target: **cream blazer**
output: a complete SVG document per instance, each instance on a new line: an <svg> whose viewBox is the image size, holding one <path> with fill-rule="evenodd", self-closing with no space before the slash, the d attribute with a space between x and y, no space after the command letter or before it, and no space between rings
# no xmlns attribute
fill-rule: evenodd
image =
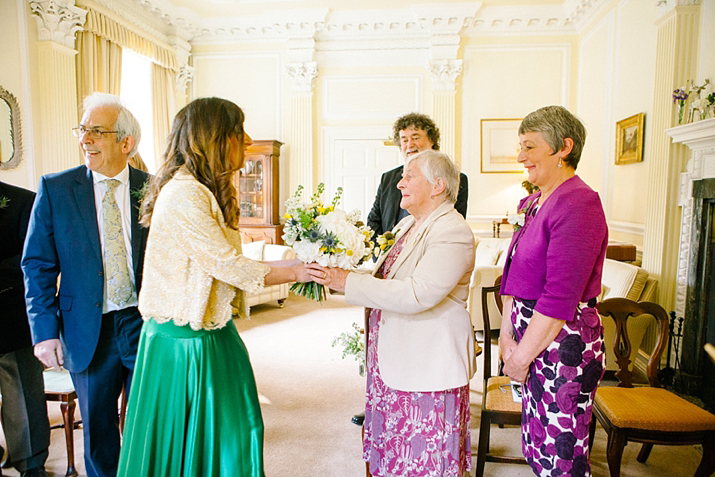
<svg viewBox="0 0 715 477"><path fill-rule="evenodd" d="M269 266L242 256L240 232L226 225L221 209L213 194L189 173L181 169L162 189L155 204L145 254L143 283L139 296L139 309L144 319L153 318L160 323L171 321L180 326L188 324L194 329L216 329L224 326L231 320L234 307L245 317L248 313L244 292L257 293L263 289L265 276L270 270Z"/></svg>
<svg viewBox="0 0 715 477"><path fill-rule="evenodd" d="M350 273L346 279L345 302L382 310L378 344L378 354L382 379L391 388L403 391L435 391L452 389L466 385L476 371L473 330L466 304L475 257L475 245L472 231L462 216L447 202L437 208L407 241L385 280L366 274ZM408 231L415 223L414 217L408 216L398 223L393 230L399 230L398 237ZM376 263L375 272L379 269L387 254L383 253Z"/></svg>

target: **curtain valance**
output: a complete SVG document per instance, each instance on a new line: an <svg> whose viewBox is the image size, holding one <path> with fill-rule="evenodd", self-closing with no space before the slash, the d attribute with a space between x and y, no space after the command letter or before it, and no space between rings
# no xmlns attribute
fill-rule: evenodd
<svg viewBox="0 0 715 477"><path fill-rule="evenodd" d="M168 48L129 29L106 15L91 8L85 7L88 11L84 28L87 31L107 39L123 47L128 48L151 59L155 63L174 72L178 71L178 63L175 52Z"/></svg>

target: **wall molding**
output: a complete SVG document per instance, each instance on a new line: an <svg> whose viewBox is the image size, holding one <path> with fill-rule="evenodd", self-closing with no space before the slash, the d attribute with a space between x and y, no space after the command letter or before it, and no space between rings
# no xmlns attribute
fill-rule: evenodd
<svg viewBox="0 0 715 477"><path fill-rule="evenodd" d="M608 221L609 230L624 233L630 234L638 236L643 236L645 228L644 224L640 223L621 221Z"/></svg>

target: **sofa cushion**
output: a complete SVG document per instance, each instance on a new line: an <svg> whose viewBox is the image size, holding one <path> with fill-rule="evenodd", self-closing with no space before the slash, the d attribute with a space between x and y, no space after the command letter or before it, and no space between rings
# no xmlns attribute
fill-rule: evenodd
<svg viewBox="0 0 715 477"><path fill-rule="evenodd" d="M634 301L638 301L645 285L648 273L641 268L631 264L610 259L605 259L603 267L602 282L603 299L614 297L624 297Z"/></svg>
<svg viewBox="0 0 715 477"><path fill-rule="evenodd" d="M476 267L485 266L503 265L506 260L506 250L507 252L511 240L508 238L483 238L477 243L475 265Z"/></svg>
<svg viewBox="0 0 715 477"><path fill-rule="evenodd" d="M260 261L263 259L263 250L265 245L265 241L263 240L261 241L256 241L242 244L242 252L245 257L253 260Z"/></svg>

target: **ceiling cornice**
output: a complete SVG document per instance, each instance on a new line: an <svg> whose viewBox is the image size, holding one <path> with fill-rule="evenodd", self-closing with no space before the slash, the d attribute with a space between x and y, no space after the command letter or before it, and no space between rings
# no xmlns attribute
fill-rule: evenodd
<svg viewBox="0 0 715 477"><path fill-rule="evenodd" d="M174 5L170 0L93 0L123 16L128 21L158 36L170 37L176 36L195 45L218 43L244 43L282 41L298 38L314 38L317 50L330 50L335 48L323 43L338 42L355 49L394 48L421 45L433 35L436 26L455 30L455 34L466 36L506 36L578 34L608 0L566 0L561 4L533 4L502 6L482 6L481 2L417 5L403 9L381 10L334 11L327 8L307 10L275 9L275 2L262 14L216 17L204 17L189 8Z"/></svg>

